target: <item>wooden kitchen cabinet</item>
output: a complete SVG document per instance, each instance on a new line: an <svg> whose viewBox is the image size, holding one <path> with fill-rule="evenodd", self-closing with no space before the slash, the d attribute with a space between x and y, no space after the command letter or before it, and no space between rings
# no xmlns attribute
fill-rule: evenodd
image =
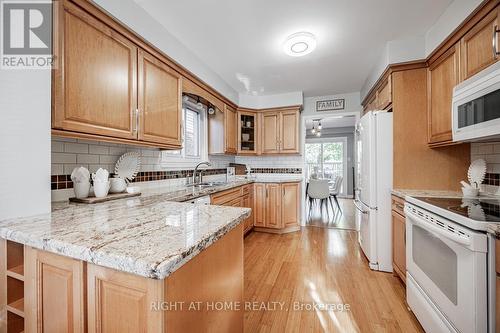
<svg viewBox="0 0 500 333"><path fill-rule="evenodd" d="M255 155L258 153L259 135L259 129L258 112L248 111L238 109L237 113L238 143L237 151L238 155Z"/></svg>
<svg viewBox="0 0 500 333"><path fill-rule="evenodd" d="M460 72L459 67L460 43L457 43L431 64L428 69L428 143L432 146L448 144L452 142L451 110L453 89L459 82Z"/></svg>
<svg viewBox="0 0 500 333"><path fill-rule="evenodd" d="M137 139L135 111L137 107L137 46L129 40L78 7L68 2L58 1L60 17L58 21L59 26L57 32L60 39L53 41L59 43L56 54L57 66L53 72L53 92L52 127L63 130L118 138L131 139Z"/></svg>
<svg viewBox="0 0 500 333"><path fill-rule="evenodd" d="M161 332L163 327L163 311L156 311L151 307L156 302L160 302L164 299L163 292L163 280L150 279L88 263L87 268L87 274L88 322L88 333L107 332Z"/></svg>
<svg viewBox="0 0 500 333"><path fill-rule="evenodd" d="M298 110L288 110L280 112L280 131L279 148L279 152L285 154L299 154L299 120L300 116Z"/></svg>
<svg viewBox="0 0 500 333"><path fill-rule="evenodd" d="M252 210L250 216L245 220L244 225L244 232L245 234L253 228L254 224L254 201L253 186L251 185L244 185L246 186L248 190L248 194L244 194L242 201L242 207L249 208Z"/></svg>
<svg viewBox="0 0 500 333"><path fill-rule="evenodd" d="M83 262L25 246L25 299L24 303L26 332L86 332L85 275Z"/></svg>
<svg viewBox="0 0 500 333"><path fill-rule="evenodd" d="M235 109L226 104L225 109L224 115L225 121L224 131L225 137L224 139L225 143L225 154L237 154L237 144L238 140L237 138L238 132L237 127L237 113Z"/></svg>
<svg viewBox="0 0 500 333"><path fill-rule="evenodd" d="M282 228L281 209L282 205L281 198L281 184L276 184L270 183L266 185L266 194L265 217L265 227L270 228L278 229Z"/></svg>
<svg viewBox="0 0 500 333"><path fill-rule="evenodd" d="M152 55L139 49L138 58L138 107L139 113L138 118L139 140L174 146L181 146L182 101L181 102L182 89L181 76L167 65Z"/></svg>
<svg viewBox="0 0 500 333"><path fill-rule="evenodd" d="M383 81L377 92L377 109L380 110L384 110L391 105L392 101L392 90L391 75L388 75L387 79Z"/></svg>
<svg viewBox="0 0 500 333"><path fill-rule="evenodd" d="M287 108L276 111L264 111L261 116L261 122L262 126L261 135L262 141L261 146L262 154L299 154L299 124L300 114L298 108Z"/></svg>
<svg viewBox="0 0 500 333"><path fill-rule="evenodd" d="M254 183L254 225L256 231L279 233L294 231L299 230L300 208L300 183L298 182L280 184L274 183Z"/></svg>
<svg viewBox="0 0 500 333"><path fill-rule="evenodd" d="M299 225L300 209L300 183L281 183L282 191L282 214L281 218L282 218L283 227L286 228L295 226Z"/></svg>
<svg viewBox="0 0 500 333"><path fill-rule="evenodd" d="M57 7L57 22L54 26L54 54L57 62L52 73L52 133L56 135L105 141L136 144L169 148L181 148L181 106L182 87L181 76L164 61L143 50L134 40L133 35L123 34L114 21L112 25L98 18L103 18L103 13L94 8L83 9L89 4L78 2L74 3L66 0L54 2Z"/></svg>
<svg viewBox="0 0 500 333"><path fill-rule="evenodd" d="M262 137L262 154L274 154L279 153L279 142L280 120L280 116L279 112L266 112L261 115Z"/></svg>
<svg viewBox="0 0 500 333"><path fill-rule="evenodd" d="M497 61L500 49L497 28L498 30L498 18L499 8L498 6L482 19L469 31L462 37L460 42L461 58L461 81L465 80Z"/></svg>
<svg viewBox="0 0 500 333"><path fill-rule="evenodd" d="M405 217L392 210L392 221L393 259L393 268L395 272L401 279L404 283L406 280L406 238L405 221Z"/></svg>
<svg viewBox="0 0 500 333"><path fill-rule="evenodd" d="M266 221L266 217L265 213L266 209L266 184L262 183L255 183L254 186L254 227L265 227Z"/></svg>

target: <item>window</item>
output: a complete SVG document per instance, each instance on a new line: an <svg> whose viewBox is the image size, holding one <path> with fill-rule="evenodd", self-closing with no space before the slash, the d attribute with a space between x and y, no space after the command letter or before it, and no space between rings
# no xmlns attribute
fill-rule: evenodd
<svg viewBox="0 0 500 333"><path fill-rule="evenodd" d="M171 150L163 151L162 156L162 166L167 168L170 167L190 167L195 165L199 162L207 159L207 139L206 135L207 131L206 116L204 111L197 111L184 107L182 115L183 119L182 148L181 150Z"/></svg>

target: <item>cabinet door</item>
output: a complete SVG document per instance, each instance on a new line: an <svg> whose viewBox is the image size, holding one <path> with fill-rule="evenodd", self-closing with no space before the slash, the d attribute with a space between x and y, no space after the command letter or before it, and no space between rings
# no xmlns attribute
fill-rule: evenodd
<svg viewBox="0 0 500 333"><path fill-rule="evenodd" d="M246 232L252 228L253 226L253 195L247 194L249 195L245 195L242 200L242 207L248 208L252 209L251 215L245 220L244 225L244 232Z"/></svg>
<svg viewBox="0 0 500 333"><path fill-rule="evenodd" d="M266 185L261 183L255 183L254 186L254 226L259 227L265 227L266 218L265 214L266 210Z"/></svg>
<svg viewBox="0 0 500 333"><path fill-rule="evenodd" d="M392 221L393 243L393 262L394 268L401 278L405 281L406 269L406 236L405 221L404 217L397 213L392 210Z"/></svg>
<svg viewBox="0 0 500 333"><path fill-rule="evenodd" d="M279 229L283 227L283 224L281 218L281 184L266 184L266 194L265 217L265 227Z"/></svg>
<svg viewBox="0 0 500 333"><path fill-rule="evenodd" d="M25 251L25 309L26 331L31 332L85 332L85 287L83 262L73 259L34 249L26 246Z"/></svg>
<svg viewBox="0 0 500 333"><path fill-rule="evenodd" d="M300 211L300 183L281 183L282 190L282 194L281 203L282 211L281 215L282 223L285 228L299 225Z"/></svg>
<svg viewBox="0 0 500 333"><path fill-rule="evenodd" d="M279 153L279 141L280 119L280 114L277 112L267 112L262 115L262 138L261 149L263 154L268 154Z"/></svg>
<svg viewBox="0 0 500 333"><path fill-rule="evenodd" d="M225 104L224 121L224 129L225 133L224 137L225 143L225 153L232 154L236 154L237 150L237 127L236 129L237 121L237 114L235 110L231 107Z"/></svg>
<svg viewBox="0 0 500 333"><path fill-rule="evenodd" d="M91 264L87 264L88 300L88 333L105 332L162 332L163 311L156 310L151 306L163 300L163 280L156 280L142 277Z"/></svg>
<svg viewBox="0 0 500 333"><path fill-rule="evenodd" d="M446 52L432 64L430 66L428 72L428 86L429 94L428 103L428 139L430 144L450 142L452 140L451 117L451 112L452 94L454 86L459 83L459 43Z"/></svg>
<svg viewBox="0 0 500 333"><path fill-rule="evenodd" d="M280 153L299 153L299 111L284 111L280 113L280 137L279 141Z"/></svg>
<svg viewBox="0 0 500 333"><path fill-rule="evenodd" d="M464 80L468 78L497 61L498 55L496 51L498 51L500 47L498 44L498 35L495 31L498 27L498 7L497 7L479 22L468 32L461 38L461 79ZM494 41L496 44L496 50L495 47Z"/></svg>
<svg viewBox="0 0 500 333"><path fill-rule="evenodd" d="M58 1L60 7L59 26L56 32L58 47L55 56L59 61L53 73L53 105L52 124L53 128L77 132L121 138L133 139L137 138L135 112L137 105L137 48L132 42L72 4L65 1L62 9L62 1Z"/></svg>
<svg viewBox="0 0 500 333"><path fill-rule="evenodd" d="M253 155L257 153L257 115L255 112L239 111L237 112L238 144L238 148L237 153L243 155Z"/></svg>
<svg viewBox="0 0 500 333"><path fill-rule="evenodd" d="M139 132L139 140L157 143L179 147L181 146L181 130L182 108L181 103L182 87L180 75L167 65L143 50L139 50L138 59L138 88Z"/></svg>

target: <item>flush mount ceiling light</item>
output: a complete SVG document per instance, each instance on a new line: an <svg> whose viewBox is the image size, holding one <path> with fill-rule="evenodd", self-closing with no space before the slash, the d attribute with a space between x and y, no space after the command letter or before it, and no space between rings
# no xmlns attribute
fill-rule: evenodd
<svg viewBox="0 0 500 333"><path fill-rule="evenodd" d="M306 55L314 51L316 47L316 39L314 35L308 32L299 32L289 36L286 40L283 46L284 51L287 55L297 57Z"/></svg>

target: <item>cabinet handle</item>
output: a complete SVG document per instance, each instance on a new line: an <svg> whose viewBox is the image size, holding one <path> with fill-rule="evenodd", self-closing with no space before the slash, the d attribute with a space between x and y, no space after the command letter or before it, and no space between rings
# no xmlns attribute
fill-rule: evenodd
<svg viewBox="0 0 500 333"><path fill-rule="evenodd" d="M268 196L268 189L266 187L266 199Z"/></svg>
<svg viewBox="0 0 500 333"><path fill-rule="evenodd" d="M139 128L139 112L140 112L138 108L136 109L135 110L135 124L134 133L137 133Z"/></svg>
<svg viewBox="0 0 500 333"><path fill-rule="evenodd" d="M493 31L493 35L492 44L494 58L496 59L500 52L498 52L498 45L497 40L498 32L500 32L497 25L494 25Z"/></svg>

